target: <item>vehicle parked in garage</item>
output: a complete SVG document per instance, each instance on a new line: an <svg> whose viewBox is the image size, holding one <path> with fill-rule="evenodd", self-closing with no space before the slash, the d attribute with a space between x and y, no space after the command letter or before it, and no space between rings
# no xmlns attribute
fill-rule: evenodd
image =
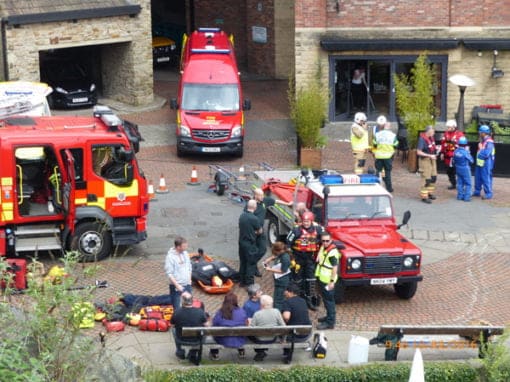
<svg viewBox="0 0 510 382"><path fill-rule="evenodd" d="M48 101L51 108L62 109L89 106L94 106L97 102L97 92L96 85L86 65L74 60L68 60L61 59L47 62L46 62L41 71L41 80L48 83L54 90L48 97Z"/></svg>
<svg viewBox="0 0 510 382"><path fill-rule="evenodd" d="M154 65L169 64L176 64L178 61L178 53L175 41L167 37L163 36L153 36L152 40L152 44L153 60Z"/></svg>

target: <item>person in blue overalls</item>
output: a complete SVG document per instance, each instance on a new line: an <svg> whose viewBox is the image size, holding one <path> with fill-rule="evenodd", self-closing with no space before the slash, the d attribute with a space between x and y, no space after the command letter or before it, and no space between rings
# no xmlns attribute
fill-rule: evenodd
<svg viewBox="0 0 510 382"><path fill-rule="evenodd" d="M492 199L493 195L492 184L492 175L495 159L495 147L494 142L490 134L490 128L486 125L479 126L480 141L478 145L478 149L476 158L475 177L475 184L473 196L480 197L482 188L484 192L482 199Z"/></svg>
<svg viewBox="0 0 510 382"><path fill-rule="evenodd" d="M463 200L467 202L471 201L471 170L470 166L474 161L469 149L467 138L463 136L458 139L458 147L454 150L453 157L453 163L455 167L456 175L457 200Z"/></svg>

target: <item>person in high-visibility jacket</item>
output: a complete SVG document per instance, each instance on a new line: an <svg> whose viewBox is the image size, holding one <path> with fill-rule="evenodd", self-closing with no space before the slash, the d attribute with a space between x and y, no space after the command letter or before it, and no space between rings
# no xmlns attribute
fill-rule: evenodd
<svg viewBox="0 0 510 382"><path fill-rule="evenodd" d="M326 316L322 317L318 319L319 323L317 327L318 330L329 329L333 329L335 325L336 319L335 288L335 284L337 281L339 264L341 255L336 246L332 241L329 233L325 232L321 235L321 243L322 243L317 256L316 263L315 275L317 279L326 311Z"/></svg>
<svg viewBox="0 0 510 382"><path fill-rule="evenodd" d="M368 133L367 118L364 113L359 112L354 115L354 122L351 127L351 132L350 136L351 146L354 158L354 172L357 174L362 174L366 163L367 155L370 147Z"/></svg>
<svg viewBox="0 0 510 382"><path fill-rule="evenodd" d="M375 167L378 175L384 171L383 179L385 183L388 192L393 192L392 182L391 177L393 157L398 144L398 140L396 134L391 129L390 123L386 122L383 130L378 131L375 135L373 143L374 147L373 151L375 159Z"/></svg>
<svg viewBox="0 0 510 382"><path fill-rule="evenodd" d="M475 176L475 184L473 196L480 197L482 188L484 192L482 199L492 199L493 195L492 182L492 175L495 159L495 145L490 133L491 133L490 128L486 125L479 126L479 132L480 140L476 157Z"/></svg>

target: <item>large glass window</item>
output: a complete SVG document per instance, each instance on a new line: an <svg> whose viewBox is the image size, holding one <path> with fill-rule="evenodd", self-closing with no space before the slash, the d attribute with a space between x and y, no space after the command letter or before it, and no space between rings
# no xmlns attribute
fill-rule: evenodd
<svg viewBox="0 0 510 382"><path fill-rule="evenodd" d="M375 120L379 114L383 114L393 121L397 120L393 77L395 73L409 73L415 61L418 56L330 56L330 78L332 98L329 115L330 120L334 121L351 120L356 112L361 111L367 114L369 120ZM434 86L434 94L437 120L446 120L446 92L447 68L447 56L430 55L428 59L435 69L437 74Z"/></svg>

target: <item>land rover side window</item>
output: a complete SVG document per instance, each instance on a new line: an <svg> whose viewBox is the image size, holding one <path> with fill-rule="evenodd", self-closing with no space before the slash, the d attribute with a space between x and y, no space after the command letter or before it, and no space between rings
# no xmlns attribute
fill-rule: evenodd
<svg viewBox="0 0 510 382"><path fill-rule="evenodd" d="M201 84L191 84L188 83L184 84L181 108L184 110L189 110L224 111L239 111L239 92L238 85L234 84L223 84L219 85Z"/></svg>
<svg viewBox="0 0 510 382"><path fill-rule="evenodd" d="M92 148L92 158L94 171L97 175L118 186L130 186L133 180L133 163L134 155L132 149L126 149L122 146L118 145L99 145Z"/></svg>

